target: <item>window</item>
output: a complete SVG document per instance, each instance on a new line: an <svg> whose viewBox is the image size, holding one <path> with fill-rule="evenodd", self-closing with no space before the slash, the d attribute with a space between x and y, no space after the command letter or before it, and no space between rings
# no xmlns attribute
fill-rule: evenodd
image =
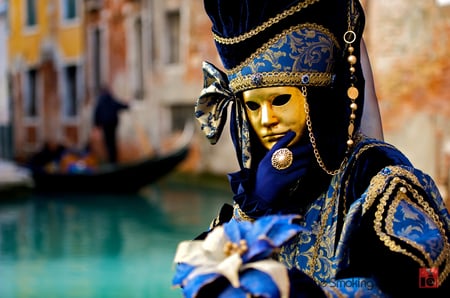
<svg viewBox="0 0 450 298"><path fill-rule="evenodd" d="M71 20L76 19L78 15L77 12L77 1L75 0L62 0L62 15L64 20Z"/></svg>
<svg viewBox="0 0 450 298"><path fill-rule="evenodd" d="M32 27L36 25L37 23L37 17L36 4L36 0L26 0L26 24L27 27Z"/></svg>
<svg viewBox="0 0 450 298"><path fill-rule="evenodd" d="M25 90L25 100L24 104L25 112L25 116L31 118L36 117L38 116L37 105L38 92L37 83L37 70L35 69L31 69L26 72Z"/></svg>
<svg viewBox="0 0 450 298"><path fill-rule="evenodd" d="M180 131L184 129L185 125L192 120L194 113L194 106L190 104L176 104L178 105L174 105L171 107L172 121L172 130L175 131L180 130Z"/></svg>
<svg viewBox="0 0 450 298"><path fill-rule="evenodd" d="M77 79L78 67L74 65L64 67L64 77L65 83L64 98L63 102L64 116L69 117L76 117L78 114L78 96Z"/></svg>
<svg viewBox="0 0 450 298"><path fill-rule="evenodd" d="M166 13L167 29L168 30L167 35L167 45L168 49L167 53L167 64L175 64L180 62L180 13L177 9Z"/></svg>

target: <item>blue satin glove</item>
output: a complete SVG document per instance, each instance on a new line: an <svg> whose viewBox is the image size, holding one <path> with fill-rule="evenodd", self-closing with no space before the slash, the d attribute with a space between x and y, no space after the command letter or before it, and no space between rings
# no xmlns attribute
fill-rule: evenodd
<svg viewBox="0 0 450 298"><path fill-rule="evenodd" d="M273 167L272 162L272 156L279 148L286 148L295 136L295 132L289 131L283 138L279 140L260 162L256 171L254 183L247 181L249 174L244 171L228 175L234 191L236 195L234 199L239 205L242 211L252 217L257 217L269 214L280 213L284 208L290 194L297 184L299 180L306 172L310 162L312 149L309 142L298 142L289 148L293 156L292 164L288 168L280 170Z"/></svg>

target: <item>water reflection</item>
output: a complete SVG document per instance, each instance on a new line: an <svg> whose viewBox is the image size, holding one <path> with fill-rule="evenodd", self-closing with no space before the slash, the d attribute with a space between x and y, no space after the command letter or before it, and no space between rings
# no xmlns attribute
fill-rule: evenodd
<svg viewBox="0 0 450 298"><path fill-rule="evenodd" d="M34 195L21 202L14 203L4 203L0 205L0 298L17 297L122 297L126 298L139 297L180 297L180 291L171 288L170 283L173 273L172 261L178 241L192 238L206 228L222 203L231 199L227 191L217 191L184 185L180 186L172 185L156 185L143 194L127 196L97 195L71 195L65 194L48 196Z"/></svg>

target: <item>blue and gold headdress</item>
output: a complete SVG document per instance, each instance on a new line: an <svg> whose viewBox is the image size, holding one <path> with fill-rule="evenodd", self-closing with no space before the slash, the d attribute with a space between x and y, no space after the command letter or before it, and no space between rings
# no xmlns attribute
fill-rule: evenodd
<svg viewBox="0 0 450 298"><path fill-rule="evenodd" d="M206 61L203 66L204 76L204 87L196 106L196 116L209 140L214 144L219 138L226 120L226 111L229 104L234 103L231 122L231 132L241 166L250 169L251 155L249 129L242 102L237 98L240 92L255 88L277 86L301 86L333 90L323 95L337 97L344 93L339 87L335 89L336 81L344 82L343 73L347 72L347 77L353 77L351 84L355 85L357 76L362 78L356 84L360 87L363 79L353 63L353 72L344 71L345 53L349 46L342 38L351 26L352 33L357 26L356 39L352 41L353 54L358 54L360 34L363 26L362 10L353 10L353 0L278 0L274 1L254 0L204 0L205 9L213 24L212 29L217 49L225 69L224 73ZM310 99L312 118L319 103L313 104L314 99ZM317 134L326 137L318 124ZM351 109L345 112L348 120L348 113L353 113ZM355 125L361 116L357 115ZM348 110L348 103L344 109ZM322 146L327 145L325 140ZM342 99L333 98L338 101Z"/></svg>

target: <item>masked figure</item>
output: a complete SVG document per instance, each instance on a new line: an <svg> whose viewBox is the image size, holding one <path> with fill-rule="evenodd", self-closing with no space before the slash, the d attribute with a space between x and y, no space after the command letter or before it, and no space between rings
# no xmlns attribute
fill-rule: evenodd
<svg viewBox="0 0 450 298"><path fill-rule="evenodd" d="M202 238L224 223L254 221L269 215L300 215L300 226L307 229L283 244L275 257L289 270L289 297L355 297L406 297L411 294L439 297L449 292L450 250L449 214L432 179L418 169L395 147L381 140L382 133L369 133L363 129L378 121L378 111L373 109L363 116L364 105L369 103L366 71L362 67L366 54L362 38L365 20L363 10L358 0L204 0L205 9L212 22L214 39L225 70L221 71L210 63L204 62L204 88L196 104L196 116L203 131L212 144L216 143L224 127L227 110L231 112L230 131L240 167L239 171L228 175L233 194L233 206L225 206L209 230L198 239ZM227 288L223 283L211 283L209 290L221 293L220 287ZM189 282L184 282L181 287L190 288Z"/></svg>

